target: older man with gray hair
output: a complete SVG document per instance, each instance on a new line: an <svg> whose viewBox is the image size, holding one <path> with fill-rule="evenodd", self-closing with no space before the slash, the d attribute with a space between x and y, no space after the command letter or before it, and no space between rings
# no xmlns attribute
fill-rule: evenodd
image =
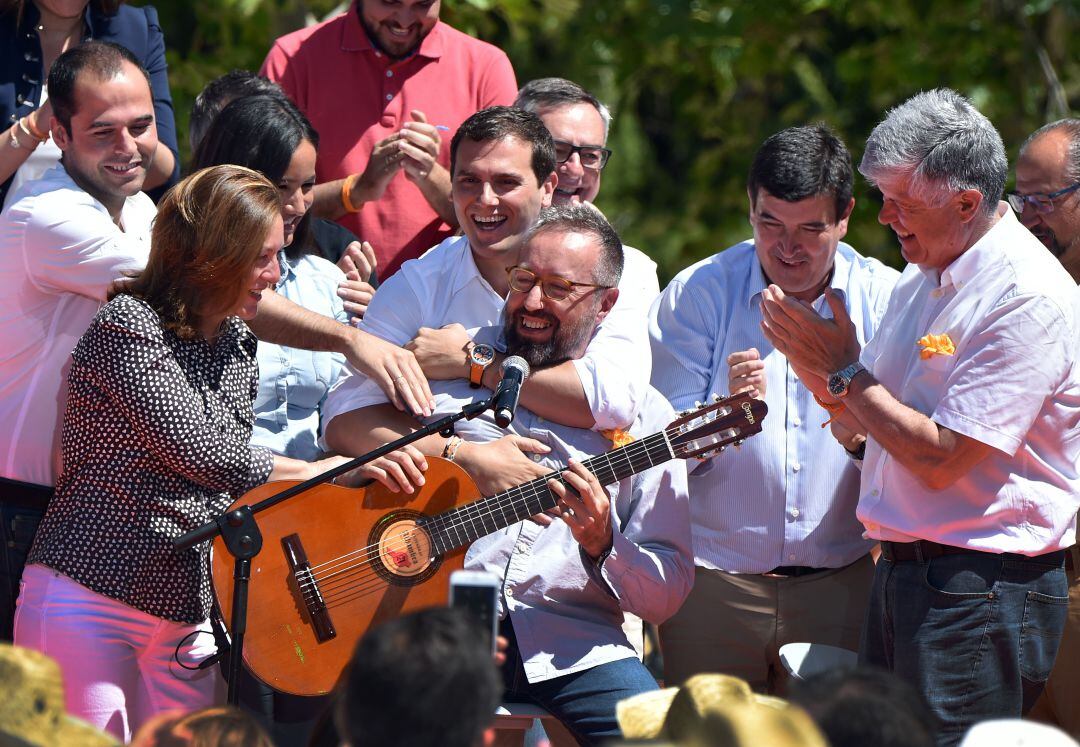
<svg viewBox="0 0 1080 747"><path fill-rule="evenodd" d="M1075 360L1080 334L1080 300L1075 283L1001 200L1007 169L1004 147L993 125L957 92L941 89L919 94L888 113L869 138L859 171L883 193L879 221L894 229L909 264L896 287L875 338L861 350L841 299L831 291L828 300L835 319L824 319L807 306L771 287L763 299L766 333L832 415L833 434L848 439L853 432L867 435L857 514L868 534L882 545L863 636L861 660L890 669L922 690L941 721L940 744L955 745L972 723L989 718L1020 717L1041 692L1056 654L1067 610L1064 550L1075 543L1080 476L1080 439L1073 437L1080 422L1080 371Z"/></svg>

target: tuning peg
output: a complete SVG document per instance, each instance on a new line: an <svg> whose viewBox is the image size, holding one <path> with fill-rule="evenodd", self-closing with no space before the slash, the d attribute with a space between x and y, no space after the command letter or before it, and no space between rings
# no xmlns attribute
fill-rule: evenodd
<svg viewBox="0 0 1080 747"><path fill-rule="evenodd" d="M684 409L679 412L679 417L685 417L689 415L693 412L692 409Z"/></svg>
<svg viewBox="0 0 1080 747"><path fill-rule="evenodd" d="M721 401L721 396L715 393L713 393L711 397L711 399L713 403L717 403Z"/></svg>
<svg viewBox="0 0 1080 747"><path fill-rule="evenodd" d="M703 403L699 401L695 401L694 408L695 409L702 409L703 405Z"/></svg>

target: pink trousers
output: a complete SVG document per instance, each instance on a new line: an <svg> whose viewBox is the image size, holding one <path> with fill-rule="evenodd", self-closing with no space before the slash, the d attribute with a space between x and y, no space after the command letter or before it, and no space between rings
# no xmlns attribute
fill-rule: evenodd
<svg viewBox="0 0 1080 747"><path fill-rule="evenodd" d="M171 710L193 711L223 701L223 683L216 665L196 672L185 669L173 659L177 644L184 640L179 657L184 664L192 667L216 651L208 623L193 625L164 620L97 593L43 565L30 565L25 569L15 618L14 640L17 645L38 650L59 661L62 671L68 713L101 728L126 742L152 715Z"/></svg>

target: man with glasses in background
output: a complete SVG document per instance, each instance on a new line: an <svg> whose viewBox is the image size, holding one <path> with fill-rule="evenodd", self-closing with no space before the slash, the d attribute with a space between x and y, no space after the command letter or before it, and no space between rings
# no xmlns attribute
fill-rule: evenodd
<svg viewBox="0 0 1080 747"><path fill-rule="evenodd" d="M1037 130L1022 145L1016 165L1016 190L1006 196L1022 222L1055 256L1076 282L1080 283L1080 118L1058 120ZM1080 552L1074 544L1066 556L1066 569L1070 592L1069 613L1056 660L1043 694L1029 713L1029 717L1059 725L1075 737L1080 737L1080 709L1075 708L1080 692Z"/></svg>
<svg viewBox="0 0 1080 747"><path fill-rule="evenodd" d="M1016 190L1008 194L1009 203L1019 216L1021 221L1058 259L1074 280L1080 283L1080 119L1063 119L1044 126L1030 135L1021 148L1016 167Z"/></svg>

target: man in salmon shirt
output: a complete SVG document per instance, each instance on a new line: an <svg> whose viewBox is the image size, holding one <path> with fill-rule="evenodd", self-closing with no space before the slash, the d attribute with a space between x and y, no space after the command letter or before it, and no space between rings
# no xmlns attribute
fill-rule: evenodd
<svg viewBox="0 0 1080 747"><path fill-rule="evenodd" d="M312 121L321 139L313 210L321 217L335 218L375 248L380 278L389 278L405 260L414 258L456 231L457 225L449 195L449 139L461 123L474 112L492 105L512 104L517 92L516 78L507 56L494 46L472 38L439 21L441 0L353 0L346 12L323 23L288 34L275 42L260 72L279 84Z"/></svg>

